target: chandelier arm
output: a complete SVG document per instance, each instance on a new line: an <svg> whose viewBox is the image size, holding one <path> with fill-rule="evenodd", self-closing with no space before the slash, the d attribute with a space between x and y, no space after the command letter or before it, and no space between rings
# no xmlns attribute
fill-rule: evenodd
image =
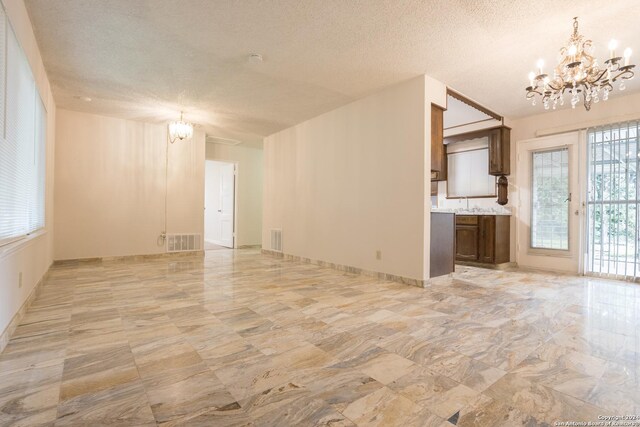
<svg viewBox="0 0 640 427"><path fill-rule="evenodd" d="M533 89L529 91L528 91L527 95L528 99L535 96L537 94L542 96L543 94L543 92Z"/></svg>
<svg viewBox="0 0 640 427"><path fill-rule="evenodd" d="M619 79L628 80L633 78L635 74L632 69L626 69L618 74L610 80L614 82Z"/></svg>
<svg viewBox="0 0 640 427"><path fill-rule="evenodd" d="M608 70L606 69L603 70L597 74L597 77L591 81L591 84L596 83L603 79L603 77L607 74Z"/></svg>
<svg viewBox="0 0 640 427"><path fill-rule="evenodd" d="M564 85L561 87L554 87L551 83L547 83L548 87L552 89L555 92L557 92L561 90L564 86Z"/></svg>

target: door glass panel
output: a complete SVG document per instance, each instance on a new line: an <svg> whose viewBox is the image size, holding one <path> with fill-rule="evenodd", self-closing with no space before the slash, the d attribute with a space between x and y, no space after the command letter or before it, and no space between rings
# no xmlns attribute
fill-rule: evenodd
<svg viewBox="0 0 640 427"><path fill-rule="evenodd" d="M552 150L532 153L532 168L531 233L531 248L540 249L569 250L569 200L570 196L569 183L569 157L567 148L561 148Z"/></svg>
<svg viewBox="0 0 640 427"><path fill-rule="evenodd" d="M639 163L638 136L640 132L640 125L637 121L590 129L588 133L588 179L587 212L588 216L587 227L587 272L608 274L632 278L640 276L639 220L640 216L637 174Z"/></svg>

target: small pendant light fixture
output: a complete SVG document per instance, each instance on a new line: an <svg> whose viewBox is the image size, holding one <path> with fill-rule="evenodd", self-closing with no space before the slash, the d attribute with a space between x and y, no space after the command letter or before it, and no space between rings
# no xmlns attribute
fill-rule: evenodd
<svg viewBox="0 0 640 427"><path fill-rule="evenodd" d="M181 112L180 120L170 122L168 126L169 140L172 144L177 140L181 140L190 139L193 135L193 124L183 121L183 112Z"/></svg>

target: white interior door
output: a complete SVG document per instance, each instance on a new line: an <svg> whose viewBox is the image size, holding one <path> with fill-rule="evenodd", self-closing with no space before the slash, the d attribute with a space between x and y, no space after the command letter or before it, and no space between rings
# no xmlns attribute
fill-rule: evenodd
<svg viewBox="0 0 640 427"><path fill-rule="evenodd" d="M218 207L220 231L218 244L232 248L234 247L234 219L235 197L235 164L224 163L220 169L220 202Z"/></svg>
<svg viewBox="0 0 640 427"><path fill-rule="evenodd" d="M580 183L582 172L580 166L583 153L580 149L580 132L570 133L516 142L517 180L519 197L516 245L517 261L519 266L576 273L583 273L581 260L582 246L581 232L583 213L581 206L584 196Z"/></svg>

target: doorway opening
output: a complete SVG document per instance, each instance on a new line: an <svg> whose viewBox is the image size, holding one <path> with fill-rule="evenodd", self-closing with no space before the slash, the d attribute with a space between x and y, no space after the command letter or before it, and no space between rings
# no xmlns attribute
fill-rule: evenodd
<svg viewBox="0 0 640 427"><path fill-rule="evenodd" d="M582 200L580 180L581 172L580 164L583 154L580 149L581 132L574 132L529 140L519 141L516 150L519 190L519 220L517 226L517 261L520 266L540 269L581 273L581 225L582 211L580 207Z"/></svg>
<svg viewBox="0 0 640 427"><path fill-rule="evenodd" d="M205 167L205 222L204 226L205 234L205 250L228 248L235 248L235 229L236 193L236 176L237 164L211 160L206 160Z"/></svg>

